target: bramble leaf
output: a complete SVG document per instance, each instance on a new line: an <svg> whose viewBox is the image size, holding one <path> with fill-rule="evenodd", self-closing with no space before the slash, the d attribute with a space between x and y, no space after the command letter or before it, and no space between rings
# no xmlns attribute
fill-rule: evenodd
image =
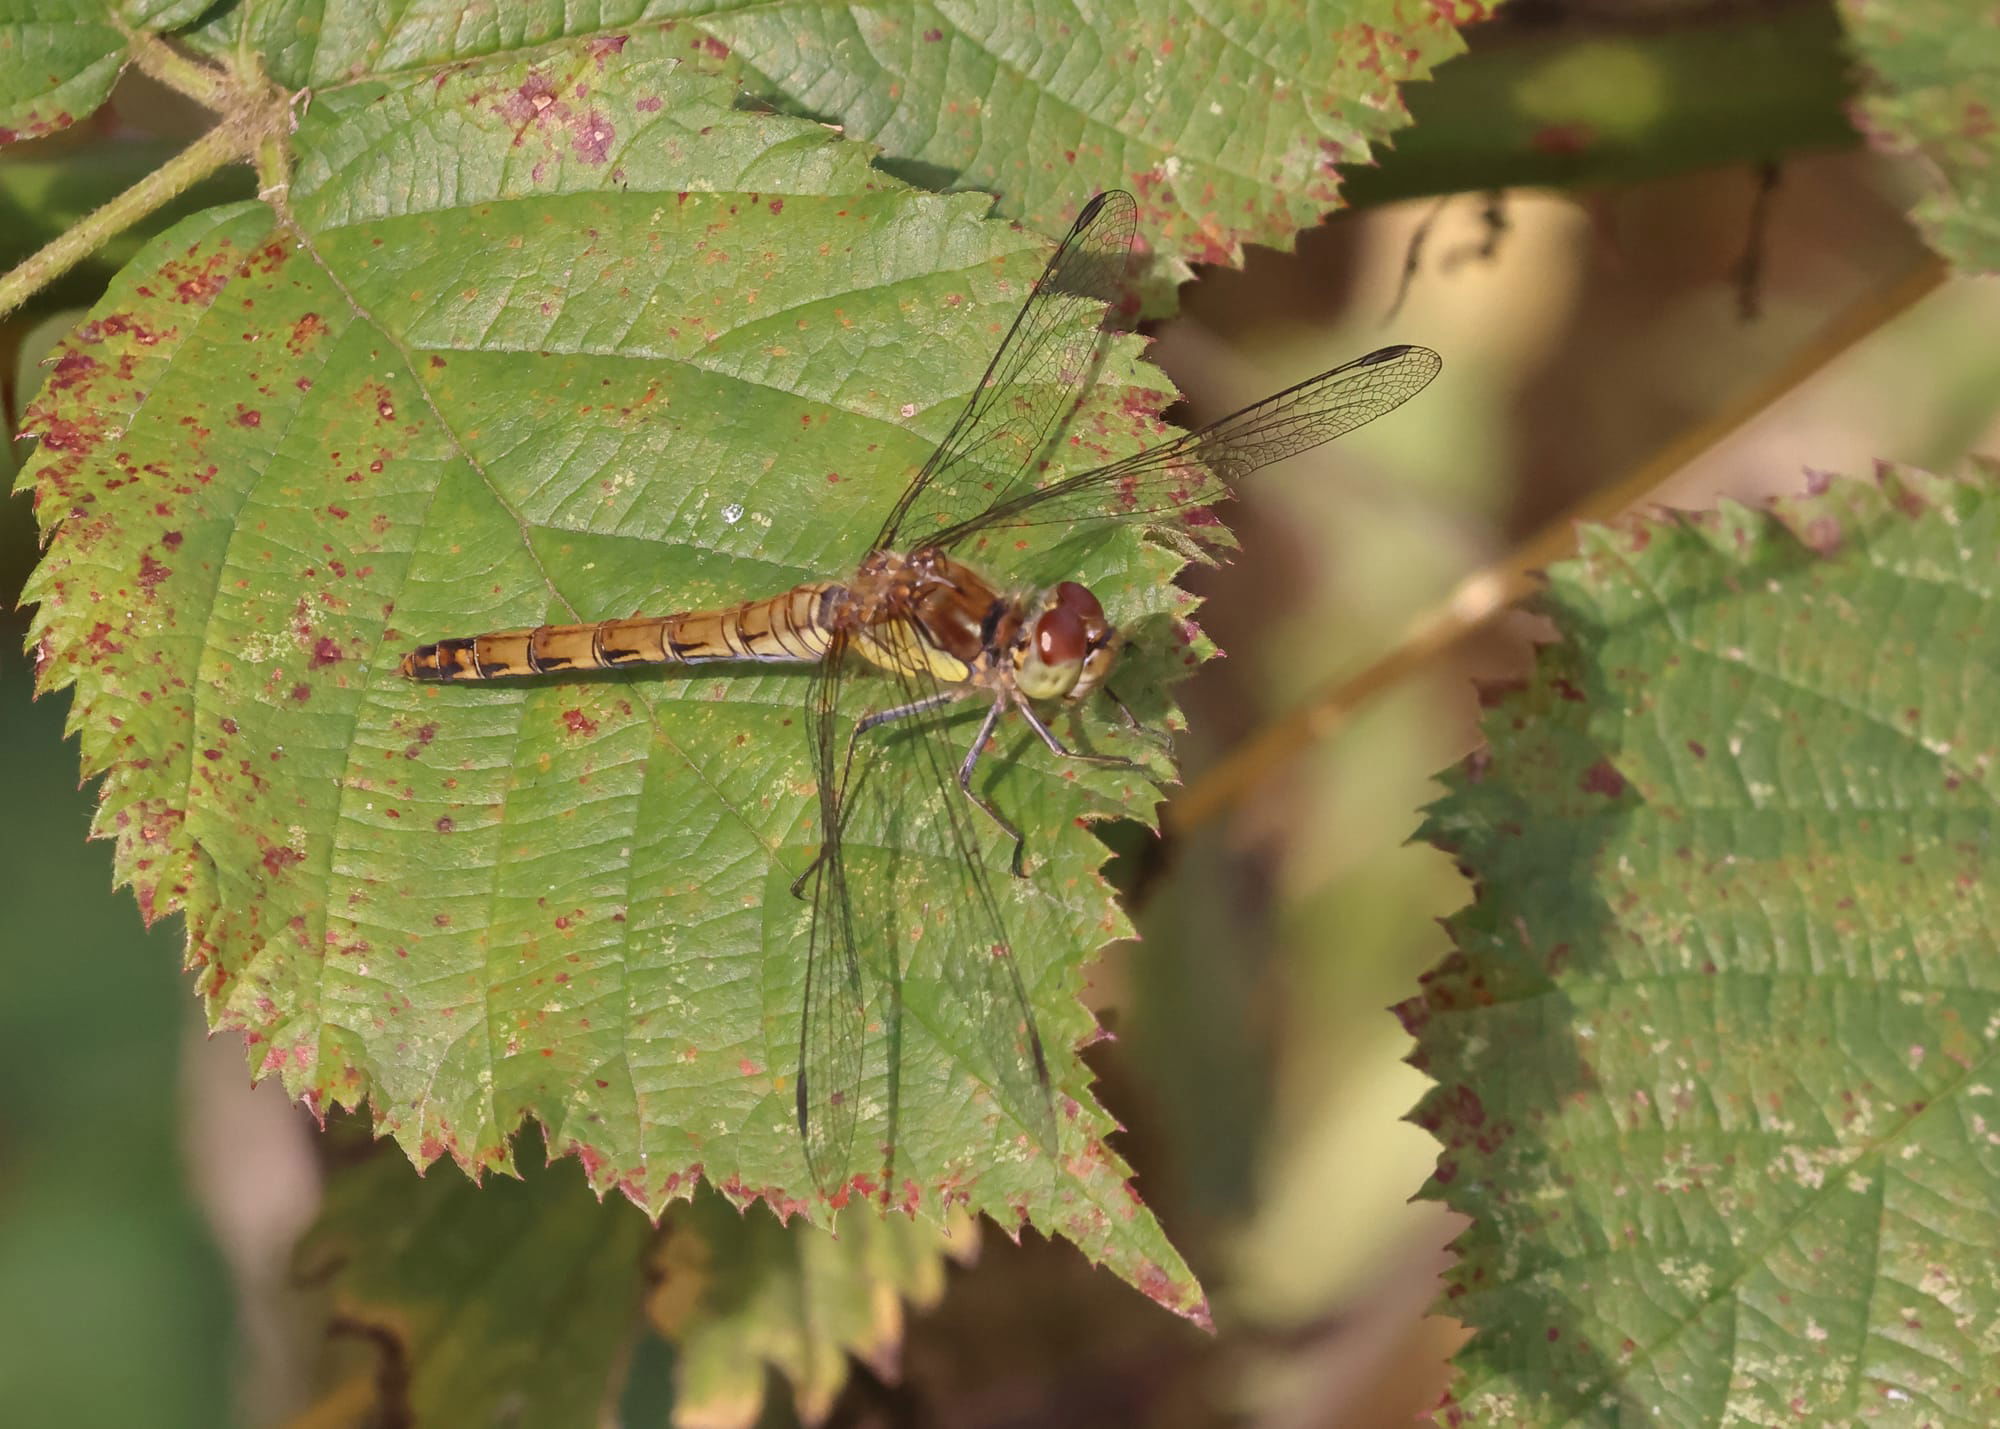
<svg viewBox="0 0 2000 1429"><path fill-rule="evenodd" d="M595 1425L620 1392L621 1366L641 1316L674 1347L675 1422L714 1426L757 1423L770 1366L787 1376L803 1420L817 1423L847 1378L850 1352L892 1375L901 1338L902 1300L928 1307L943 1291L946 1256L964 1256L973 1237L960 1217L950 1232L856 1208L841 1214L837 1236L806 1226L784 1227L760 1207L740 1212L709 1190L671 1208L656 1233L631 1206L591 1200L569 1165L524 1165L521 1180L478 1187L448 1170L420 1178L397 1156L337 1162L319 1219L295 1255L299 1279L326 1288L326 1332L335 1352L323 1401L354 1419L354 1401L366 1402L375 1417L422 1423L493 1422L497 1417L535 1426Z"/></svg>
<svg viewBox="0 0 2000 1429"><path fill-rule="evenodd" d="M1370 163L1370 149L1409 121L1398 89L1464 48L1456 28L1483 18L1489 7L1390 0L1314 0L1292 7L1216 8L1175 0L1112 4L1059 0L985 10L927 3L888 7L792 1L698 5L633 1L582 8L542 0L470 11L455 4L366 3L343 6L340 25L323 22L319 0L260 5L252 29L272 74L288 87L340 85L355 73L385 75L675 20L671 48L690 62L723 67L753 93L790 113L839 123L850 137L882 146L887 167L929 187L983 190L998 195L1003 213L1057 234L1097 190L1131 188L1141 201L1141 228L1154 250L1190 261L1238 263L1244 241L1289 248L1294 232L1340 204L1337 167Z"/></svg>
<svg viewBox="0 0 2000 1429"><path fill-rule="evenodd" d="M1888 0L1888 4L1845 0L1839 8L1852 46L1867 71L1867 85L1856 107L1858 121L1883 149L1920 156L1933 187L1914 212L1937 251L1962 271L1975 273L2000 271L2000 77L2000 17L1990 9L1928 0Z"/></svg>
<svg viewBox="0 0 2000 1429"><path fill-rule="evenodd" d="M125 63L126 43L105 0L8 0L0 5L0 145L39 137L63 129L96 109L104 100Z"/></svg>
<svg viewBox="0 0 2000 1429"><path fill-rule="evenodd" d="M884 1379L896 1378L902 1339L903 1302L929 1309L943 1294L946 1257L967 1257L975 1239L962 1221L936 1228L897 1217L878 1218L857 1207L842 1212L833 1236L808 1227L790 1233L756 1208L741 1213L708 1193L674 1209L648 1259L647 1319L676 1349L676 1422L715 1426L758 1423L770 1369L779 1370L791 1385L799 1418L807 1424L823 1421L848 1377L848 1355L866 1361Z"/></svg>
<svg viewBox="0 0 2000 1429"><path fill-rule="evenodd" d="M592 1429L614 1395L613 1372L631 1338L645 1286L641 1267L651 1231L642 1215L626 1204L593 1202L567 1166L526 1168L522 1180L477 1187L450 1170L420 1178L398 1156L380 1155L337 1167L318 1220L294 1254L299 1280L327 1287L327 1334L336 1352L326 1401L346 1406L339 1422L500 1423ZM372 1416L354 1412L356 1400L371 1406Z"/></svg>
<svg viewBox="0 0 2000 1429"><path fill-rule="evenodd" d="M1477 1330L1462 1356L1452 1409L1470 1423L1986 1422L2000 1372L1993 1259L2000 1236L2000 1149L1991 1130L2000 1005L1995 912L2000 683L2000 466L1959 482L1891 468L1876 482L1836 480L1770 510L1663 516L1585 533L1580 557L1551 570L1545 605L1559 630L1525 690L1500 695L1484 724L1490 747L1454 776L1424 830L1477 880L1477 900L1449 924L1458 949L1402 1010L1435 1085L1415 1117L1445 1144L1430 1194L1470 1216L1445 1306Z"/></svg>
<svg viewBox="0 0 2000 1429"><path fill-rule="evenodd" d="M141 254L61 353L29 426L42 443L27 471L51 545L30 589L43 688L73 685L86 772L105 776L99 823L148 916L183 910L211 1020L249 1033L257 1066L318 1108L362 1102L420 1165L446 1155L471 1171L510 1166L509 1136L530 1117L589 1174L654 1213L701 1182L824 1223L793 1124L793 1086L809 909L786 892L818 844L800 671L698 670L480 686L418 687L396 673L397 657L420 641L538 622L700 608L851 573L887 508L965 400L1047 254L1041 241L982 218L983 200L910 194L822 126L736 109L731 88L675 62L672 35L655 34L327 90L300 116L289 194L187 219ZM885 988L900 974L899 1047L870 1046L858 1147L886 1144L892 1071L900 1097L890 1198L936 1222L960 1206L1059 1233L1181 1313L1202 1314L1199 1290L1129 1186L1075 1050L1097 1031L1077 999L1083 959L1126 924L1095 870L1105 854L1085 821L1150 808L1153 785L1130 769L1053 768L1032 735L1010 729L989 763L992 795L1031 833L1031 879L1010 879L998 834L984 847L1053 1068L1061 1151L1035 1151L961 1049L968 1023L912 906L907 967L868 969ZM1063 552L1051 573L1036 547L969 550L1000 579L1073 575L1096 584L1117 622L1147 632L1157 666L1190 661L1171 553L1130 533ZM1059 465L1136 450L1166 394L1121 348ZM891 742L884 767L914 770L916 737L959 759L972 728L957 716ZM887 853L917 863L938 836L935 813L896 832ZM1093 709L1079 716L1092 748L1137 742ZM1169 716L1156 676L1123 693L1157 722ZM855 679L854 714L881 703L880 682ZM934 948L953 914L930 910Z"/></svg>

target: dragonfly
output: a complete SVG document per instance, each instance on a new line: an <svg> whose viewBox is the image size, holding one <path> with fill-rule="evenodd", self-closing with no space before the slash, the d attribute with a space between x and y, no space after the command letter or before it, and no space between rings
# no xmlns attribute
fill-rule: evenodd
<svg viewBox="0 0 2000 1429"><path fill-rule="evenodd" d="M814 1186L835 1207L869 1182L850 1178L870 1004L863 969L862 879L852 876L849 834L883 825L882 728L983 704L985 712L955 769L931 739L918 739L916 786L942 833L927 859L952 940L942 953L943 982L959 1012L975 1019L968 1057L1035 1149L1054 1155L1057 1131L1048 1060L975 828L984 818L1011 842L1010 872L1024 877L1025 835L973 778L1003 716L1016 713L1056 760L1132 765L1126 757L1070 747L1042 712L1101 695L1137 724L1107 684L1123 642L1095 593L1074 579L1022 590L990 577L960 553L995 531L1039 527L1068 534L1117 522L1195 530L1203 514L1257 469L1339 437L1407 402L1440 371L1440 356L1420 345L1385 346L1158 446L1077 474L1043 480L1062 436L1091 390L1133 283L1136 204L1129 194L1111 190L1088 201L1045 267L962 410L894 505L853 572L723 608L495 632L423 644L402 657L401 672L412 680L458 682L711 662L812 663L804 721L817 780L818 854L791 889L812 908L795 1086L796 1121ZM856 669L887 676L896 696L858 719L842 717L845 682ZM886 1199L896 1158L894 1067L879 1188Z"/></svg>

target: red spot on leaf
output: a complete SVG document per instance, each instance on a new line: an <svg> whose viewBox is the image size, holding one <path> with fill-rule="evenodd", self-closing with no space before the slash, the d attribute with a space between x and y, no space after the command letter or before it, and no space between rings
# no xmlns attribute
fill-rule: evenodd
<svg viewBox="0 0 2000 1429"><path fill-rule="evenodd" d="M599 164L605 162L616 136L615 128L607 117L598 111L593 110L588 113L572 138L571 148L579 159L588 164Z"/></svg>
<svg viewBox="0 0 2000 1429"><path fill-rule="evenodd" d="M69 351L57 360L44 383L44 391L64 390L84 380L101 366L95 358L78 351Z"/></svg>
<svg viewBox="0 0 2000 1429"><path fill-rule="evenodd" d="M331 637L323 636L315 643L308 667L316 670L337 663L344 658L339 644Z"/></svg>
<svg viewBox="0 0 2000 1429"><path fill-rule="evenodd" d="M1626 781L1612 765L1608 759L1600 758L1587 769L1579 781L1579 787L1586 792L1600 794L1613 799L1623 796L1626 788Z"/></svg>
<svg viewBox="0 0 2000 1429"><path fill-rule="evenodd" d="M315 312L308 312L293 322L286 343L289 353L297 355L325 334L327 330L326 322Z"/></svg>
<svg viewBox="0 0 2000 1429"><path fill-rule="evenodd" d="M582 736L594 735L598 728L597 722L585 715L581 709L573 708L563 711L563 720L570 733Z"/></svg>

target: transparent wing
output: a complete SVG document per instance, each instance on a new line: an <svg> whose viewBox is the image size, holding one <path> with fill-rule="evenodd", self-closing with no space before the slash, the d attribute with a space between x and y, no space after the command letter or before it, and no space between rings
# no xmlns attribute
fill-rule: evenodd
<svg viewBox="0 0 2000 1429"><path fill-rule="evenodd" d="M983 529L1051 524L1067 525L1090 519L1139 520L1207 506L1226 498L1254 470L1334 439L1398 407L1423 388L1441 369L1440 355L1423 346L1399 345L1380 349L1307 380L1183 436L1123 460L1039 488L1013 492L928 539L946 548Z"/></svg>
<svg viewBox="0 0 2000 1429"><path fill-rule="evenodd" d="M811 1174L822 1194L832 1199L847 1183L859 1099L866 1011L856 939L853 899L847 882L843 840L846 731L840 728L839 710L845 640L837 635L812 680L806 712L819 789L821 848L812 872L812 918L801 1028L796 1103L799 1126Z"/></svg>
<svg viewBox="0 0 2000 1429"><path fill-rule="evenodd" d="M928 542L933 531L962 523L1028 485L1094 380L1107 336L1102 324L1107 312L1128 298L1137 209L1131 194L1109 190L1087 203L1033 288L961 414L887 518L874 548L898 550Z"/></svg>
<svg viewBox="0 0 2000 1429"><path fill-rule="evenodd" d="M957 785L957 767L979 732L978 720L961 716L969 705L982 716L990 706L976 694L932 714L869 732L862 741L893 732L918 751L914 757L881 744L876 757L912 771L900 784L870 782L869 809L884 818L893 846L909 851L930 947L910 947L912 965L935 977L934 989L945 999L940 1014L930 1020L932 1035L947 1040L954 1060L992 1091L1003 1127L1010 1123L1035 1147L1053 1156L1058 1142L1052 1090L1043 1044L981 843L992 843L997 831ZM923 703L938 697L938 681L927 671L894 676L903 705ZM903 918L910 903L908 884L900 882L893 917ZM1037 829L1023 829L1032 850Z"/></svg>
<svg viewBox="0 0 2000 1429"><path fill-rule="evenodd" d="M814 871L813 923L801 1033L797 1114L815 1184L830 1199L851 1185L868 1022L861 950L883 979L881 1004L888 1077L883 1161L879 1186L886 1196L896 1184L906 986L915 988L911 1007L927 1038L942 1045L957 1071L990 1090L1002 1125L1014 1125L1037 1147L1053 1153L1057 1133L1050 1080L1040 1035L977 838L983 816L955 785L955 764L941 719L970 744L977 724L952 717L966 702L942 700L935 678L923 673L863 683L883 694L880 705L841 712L841 677L829 670L816 677L813 692L814 745L821 774L822 853ZM849 744L855 719L880 709L930 705L926 712L869 729Z"/></svg>

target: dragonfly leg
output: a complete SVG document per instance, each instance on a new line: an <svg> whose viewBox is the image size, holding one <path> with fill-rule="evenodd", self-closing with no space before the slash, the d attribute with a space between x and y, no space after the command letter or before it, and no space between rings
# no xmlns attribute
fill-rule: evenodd
<svg viewBox="0 0 2000 1429"><path fill-rule="evenodd" d="M1125 703L1108 687L1100 687L1104 695L1118 710L1130 728L1136 731L1144 729L1141 723Z"/></svg>
<svg viewBox="0 0 2000 1429"><path fill-rule="evenodd" d="M794 898L804 900L803 887L824 860L825 852L823 847L816 853L814 858L790 886L790 892Z"/></svg>
<svg viewBox="0 0 2000 1429"><path fill-rule="evenodd" d="M854 757L855 748L861 735L883 724L939 708L960 697L954 692L942 691L936 694L905 705L871 713L858 720L850 734L843 763L842 780L844 785ZM824 859L826 850L822 847L810 864L791 884L791 894L803 901L805 884Z"/></svg>
<svg viewBox="0 0 2000 1429"><path fill-rule="evenodd" d="M1015 877L1026 877L1023 865L1024 839L1018 828L1002 815L992 803L974 791L971 785L972 773L1006 706L1005 699L996 698L958 770L957 781L963 793L990 818L1014 842L1011 870Z"/></svg>
<svg viewBox="0 0 2000 1429"><path fill-rule="evenodd" d="M858 721L850 736L846 760L851 764L855 742L862 734L883 724L945 706L961 697L956 691L941 691L935 694L905 705L871 713Z"/></svg>
<svg viewBox="0 0 2000 1429"><path fill-rule="evenodd" d="M1031 727L1056 756L1102 765L1137 767L1137 761L1121 755L1074 751L1065 746L1033 709L1024 698L1018 701L1018 708Z"/></svg>

